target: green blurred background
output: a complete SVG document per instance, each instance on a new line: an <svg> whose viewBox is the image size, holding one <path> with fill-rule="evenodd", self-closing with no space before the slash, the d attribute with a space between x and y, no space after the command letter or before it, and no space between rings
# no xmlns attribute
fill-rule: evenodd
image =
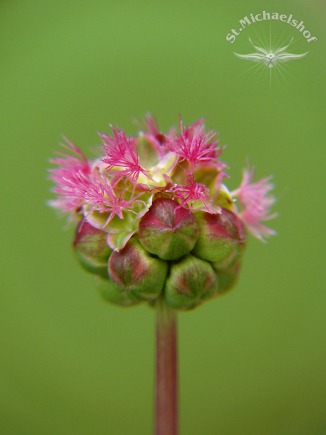
<svg viewBox="0 0 326 435"><path fill-rule="evenodd" d="M71 251L72 227L65 231L65 224L46 204L51 184L46 178L47 161L64 133L91 157L91 148L100 143L96 131L111 131L107 123L117 124L129 134L137 133L131 119L143 117L148 110L156 116L163 131L176 124L179 112L187 124L205 115L208 127L220 131L220 144L228 144L222 157L230 166L228 185L232 190L239 184L247 156L257 168L257 178L274 173L278 200L274 208L281 215L269 224L280 233L266 244L250 238L239 284L234 291L195 310L179 315L181 435L322 435L326 433L325 314L325 218L324 197L325 175L325 4L320 1L242 1L200 0L152 2L148 1L2 0L0 10L1 195L2 199L1 242L0 435L143 435L152 433L152 409L154 366L154 312L145 306L123 309L103 303L95 291L92 277L80 269ZM237 58L232 52L246 54L254 51L248 40L268 37L269 32L286 46L293 35L295 40L287 51L298 53L310 52L305 58L282 64L286 71L250 68L257 65ZM232 28L238 28L241 17L264 10L294 15L319 39L308 44L300 32L287 24L279 22L251 24L231 45L225 38Z"/></svg>

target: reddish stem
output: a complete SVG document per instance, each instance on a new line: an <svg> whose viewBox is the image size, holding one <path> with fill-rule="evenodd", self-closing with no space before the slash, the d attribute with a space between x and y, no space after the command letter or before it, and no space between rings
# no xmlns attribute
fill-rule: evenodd
<svg viewBox="0 0 326 435"><path fill-rule="evenodd" d="M177 319L176 312L167 306L163 298L159 298L156 304L156 397L156 408L155 431L155 435L178 435L178 402L177 379Z"/></svg>

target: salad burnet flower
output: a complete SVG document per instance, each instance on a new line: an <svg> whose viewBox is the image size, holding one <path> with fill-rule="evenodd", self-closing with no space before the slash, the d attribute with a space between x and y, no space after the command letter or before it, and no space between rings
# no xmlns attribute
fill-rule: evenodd
<svg viewBox="0 0 326 435"><path fill-rule="evenodd" d="M276 217L269 211L276 199L270 193L273 187L269 177L253 183L254 169L244 169L242 181L238 189L230 193L222 180L227 177L227 165L219 159L224 147L218 147L217 133L211 131L205 132L204 119L200 120L188 126L184 126L180 118L180 133L173 129L165 134L161 133L154 118L148 114L141 125L143 129L137 137L127 137L123 130L112 126L112 135L99 133L104 153L101 158L87 159L80 149L67 139L63 145L69 153L56 152L56 157L49 161L56 166L49 170L49 177L54 183L53 191L56 196L49 204L67 214L77 225L73 246L79 261L86 270L95 275L100 292L107 301L126 307L148 301L151 305L161 295L170 308L178 310L188 310L224 293L234 285L238 277L247 239L247 230L259 240L276 233L262 222Z"/></svg>

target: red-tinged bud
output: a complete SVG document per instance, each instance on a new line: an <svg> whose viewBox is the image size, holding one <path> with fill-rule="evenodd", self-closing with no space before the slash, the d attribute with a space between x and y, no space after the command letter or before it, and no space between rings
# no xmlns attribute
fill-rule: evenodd
<svg viewBox="0 0 326 435"><path fill-rule="evenodd" d="M107 233L96 228L91 225L84 219L79 223L76 231L75 238L73 242L73 246L76 251L81 252L88 256L99 258L108 258L112 252L111 248L108 245L106 240L107 236Z"/></svg>
<svg viewBox="0 0 326 435"><path fill-rule="evenodd" d="M194 255L187 255L179 261L175 263L171 266L170 274L166 281L164 292L166 304L171 308L184 311L192 309L209 299L215 296L218 286L216 276L211 265L206 261L193 256Z"/></svg>
<svg viewBox="0 0 326 435"><path fill-rule="evenodd" d="M222 268L228 267L237 255L237 251L242 252L245 243L246 235L242 222L234 213L227 209L222 208L220 214L210 214L206 212L198 212L196 216L199 227L199 237L192 253L201 258L216 263L214 268L218 268L218 263L220 263Z"/></svg>
<svg viewBox="0 0 326 435"><path fill-rule="evenodd" d="M233 288L237 281L239 276L241 267L241 263L237 263L236 265L224 272L216 274L218 282L218 287L217 296L223 294L232 288Z"/></svg>
<svg viewBox="0 0 326 435"><path fill-rule="evenodd" d="M96 286L99 291L100 295L107 301L121 306L131 306L136 305L142 302L140 299L131 292L127 292L126 290L121 289L121 287L109 278L104 278L97 276L95 279Z"/></svg>
<svg viewBox="0 0 326 435"><path fill-rule="evenodd" d="M166 262L151 256L141 245L136 237L132 237L120 252L113 252L109 261L109 276L121 287L121 291L126 291L144 300L152 300L159 296L163 288L168 270L168 265Z"/></svg>
<svg viewBox="0 0 326 435"><path fill-rule="evenodd" d="M107 244L107 233L104 232L95 228L84 219L78 225L73 243L73 247L80 263L88 272L104 276L108 276L107 268L108 266L108 259L112 252L111 248Z"/></svg>
<svg viewBox="0 0 326 435"><path fill-rule="evenodd" d="M232 268L242 260L243 255L245 248L245 243L240 244L240 242L231 253L224 261L212 262L211 263L213 268L216 273L223 273L231 269Z"/></svg>
<svg viewBox="0 0 326 435"><path fill-rule="evenodd" d="M197 221L193 213L188 209L181 207L179 203L173 200L165 198L161 198L154 201L148 212L144 215L139 224L139 239L144 248L149 252L165 260L175 260L190 252L193 248L198 238L199 232Z"/></svg>
<svg viewBox="0 0 326 435"><path fill-rule="evenodd" d="M93 274L100 275L106 277L108 277L108 260L103 259L99 259L92 257L90 257L80 252L76 251L76 255L78 260L79 260L80 265L87 271Z"/></svg>

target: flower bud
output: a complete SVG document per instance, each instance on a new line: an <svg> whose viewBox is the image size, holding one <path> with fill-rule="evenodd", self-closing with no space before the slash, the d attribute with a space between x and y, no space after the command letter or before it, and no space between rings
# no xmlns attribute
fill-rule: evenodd
<svg viewBox="0 0 326 435"><path fill-rule="evenodd" d="M131 294L144 300L152 300L159 296L163 288L168 270L168 265L166 262L151 256L141 245L136 237L132 237L120 252L113 252L109 261L109 276L121 287L121 291L126 291Z"/></svg>
<svg viewBox="0 0 326 435"><path fill-rule="evenodd" d="M237 252L241 253L243 251L246 237L244 227L241 221L234 213L227 209L222 208L221 214L210 214L206 212L198 212L196 216L200 231L198 239L192 253L201 258L215 263L215 269L220 264L222 269L228 267L237 256Z"/></svg>
<svg viewBox="0 0 326 435"><path fill-rule="evenodd" d="M95 228L84 219L79 224L76 230L73 246L77 257L80 263L85 269L91 273L98 274L104 276L108 276L107 268L108 266L108 258L112 252L111 248L107 244L107 233L104 232Z"/></svg>
<svg viewBox="0 0 326 435"><path fill-rule="evenodd" d="M170 274L166 281L164 292L165 296L165 300L168 306L174 309L186 311L194 308L215 295L218 285L216 276L211 265L206 261L189 254L171 266Z"/></svg>
<svg viewBox="0 0 326 435"><path fill-rule="evenodd" d="M138 304L142 302L139 298L132 293L122 289L120 286L110 279L97 276L95 279L96 286L99 291L101 296L107 301L118 305L125 306L130 306Z"/></svg>
<svg viewBox="0 0 326 435"><path fill-rule="evenodd" d="M237 263L236 265L224 272L216 274L218 282L218 288L217 295L219 295L223 294L232 288L236 283L238 279L240 272L241 267L241 263Z"/></svg>
<svg viewBox="0 0 326 435"><path fill-rule="evenodd" d="M228 257L223 261L211 262L213 268L216 273L222 273L226 272L232 268L242 260L242 258L244 251L245 247L245 243L241 243L243 244L238 244Z"/></svg>
<svg viewBox="0 0 326 435"><path fill-rule="evenodd" d="M188 209L181 207L179 203L173 200L165 198L161 198L154 201L148 212L144 215L139 224L139 239L144 248L149 252L165 260L174 260L179 258L190 252L193 248L197 240L199 233L198 225L194 214Z"/></svg>

